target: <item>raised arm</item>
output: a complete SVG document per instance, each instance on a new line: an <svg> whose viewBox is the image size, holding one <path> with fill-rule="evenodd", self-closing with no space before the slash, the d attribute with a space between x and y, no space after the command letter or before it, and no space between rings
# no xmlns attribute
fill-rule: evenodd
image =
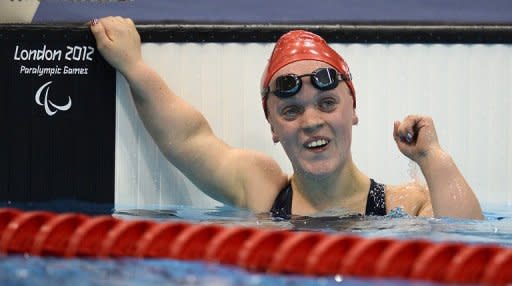
<svg viewBox="0 0 512 286"><path fill-rule="evenodd" d="M255 161L254 167L256 175L259 169L267 168L280 170L272 159L250 152L232 148L214 135L208 123L200 112L175 94L155 71L144 62L141 53L141 46L140 37L132 20L119 17L108 17L92 22L91 29L96 39L98 49L105 59L125 77L129 84L136 108L146 128L164 155L202 190L214 198L223 202L243 207L247 205L247 199L244 190L247 190L245 179L248 171L245 167L251 160Z"/></svg>
<svg viewBox="0 0 512 286"><path fill-rule="evenodd" d="M398 147L402 153L414 161L419 165L426 180L430 194L433 212L435 217L455 217L477 219L482 219L483 217L480 205L476 197L471 188L461 173L450 155L443 151L439 144L435 128L432 119L428 117L418 116L408 116L403 122L395 121L393 134Z"/></svg>

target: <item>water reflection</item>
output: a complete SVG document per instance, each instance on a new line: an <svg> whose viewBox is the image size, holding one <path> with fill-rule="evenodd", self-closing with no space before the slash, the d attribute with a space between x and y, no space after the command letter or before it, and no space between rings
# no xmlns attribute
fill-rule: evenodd
<svg viewBox="0 0 512 286"><path fill-rule="evenodd" d="M175 220L188 221L195 223L213 223L225 225L278 229L287 229L295 231L319 231L329 233L337 233L354 234L369 237L387 237L399 239L426 239L434 241L462 241L470 243L492 243L507 246L512 246L512 216L486 212L486 220L481 221L473 220L446 218L433 218L411 217L398 211L393 212L383 217L376 216L372 217L348 213L342 210L331 210L311 216L293 216L288 220L277 219L272 217L267 213L255 214L247 210L224 206L211 209L203 209L186 206L170 206L164 209L128 209L115 211L114 216L125 219L147 219L161 221Z"/></svg>

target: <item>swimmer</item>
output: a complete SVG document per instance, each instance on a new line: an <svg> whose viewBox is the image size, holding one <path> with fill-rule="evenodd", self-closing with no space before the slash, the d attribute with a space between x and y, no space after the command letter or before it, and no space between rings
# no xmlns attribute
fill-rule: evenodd
<svg viewBox="0 0 512 286"><path fill-rule="evenodd" d="M261 98L273 141L282 145L293 167L293 174L286 175L274 159L259 152L231 147L214 135L207 121L200 112L174 93L163 80L142 58L140 37L132 20L119 17L108 17L92 21L90 28L95 37L98 50L108 62L124 76L129 84L135 106L146 128L166 158L202 190L217 201L258 212L271 212L274 216L310 215L331 209L340 209L367 215L384 215L398 207L413 216L453 217L475 219L483 219L479 202L450 155L440 147L432 118L414 114L394 123L392 134L398 148L403 154L418 164L426 180L427 186L414 182L396 186L380 184L360 171L353 160L351 151L352 129L358 122L356 93L347 62L318 35L303 30L289 31L278 40L264 71L261 83Z"/></svg>

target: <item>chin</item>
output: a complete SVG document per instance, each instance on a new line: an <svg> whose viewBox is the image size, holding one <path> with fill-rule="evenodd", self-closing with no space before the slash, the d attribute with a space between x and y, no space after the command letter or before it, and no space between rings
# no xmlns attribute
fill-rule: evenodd
<svg viewBox="0 0 512 286"><path fill-rule="evenodd" d="M333 174L336 170L336 168L331 164L326 163L324 162L320 162L322 163L312 164L308 164L305 166L301 166L304 167L300 169L300 172L304 174L307 177L312 178L318 180L328 177Z"/></svg>

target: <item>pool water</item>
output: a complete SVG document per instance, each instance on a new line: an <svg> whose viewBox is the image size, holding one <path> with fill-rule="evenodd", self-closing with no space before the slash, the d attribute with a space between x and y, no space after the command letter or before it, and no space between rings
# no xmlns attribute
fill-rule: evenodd
<svg viewBox="0 0 512 286"><path fill-rule="evenodd" d="M250 272L240 268L197 261L182 261L167 259L95 259L85 258L67 259L51 257L38 257L27 255L8 255L0 258L0 285L192 285L382 285L438 285L433 283L413 281L378 279L363 279L339 276L311 277L300 275L279 275ZM461 241L471 244L490 244L508 247L512 246L512 214L509 207L494 207L492 212L484 212L486 219L482 221L443 218L439 219L410 217L398 210L385 217L366 217L331 211L311 217L295 217L287 221L276 221L266 214L253 214L247 211L229 207L222 207L211 209L199 209L186 206L170 206L164 209L142 210L128 208L115 210L114 216L124 219L149 219L159 221L185 221L194 223L215 224L269 228L353 234L368 237L389 237L395 239L427 239L433 241Z"/></svg>
<svg viewBox="0 0 512 286"><path fill-rule="evenodd" d="M335 276L329 277L309 277L298 275L276 275L256 273L252 273L239 268L199 262L147 259L142 260L132 259L107 259L103 260L91 259L67 259L15 256L0 259L0 285L123 285L234 285L340 285L376 285L376 280L367 280L348 277ZM394 280L378 280L378 285L435 285L437 284Z"/></svg>
<svg viewBox="0 0 512 286"><path fill-rule="evenodd" d="M427 239L433 241L460 241L468 243L481 243L494 244L502 246L512 246L512 207L506 206L492 206L493 211L484 212L485 220L474 220L447 218L434 218L412 217L398 210L394 211L383 217L368 217L350 214L343 212L330 211L307 217L297 215L289 220L277 220L266 214L254 214L248 211L226 206L212 209L201 209L184 206L174 206L164 209L131 209L117 210L113 215L123 219L150 219L159 221L174 220L185 220L200 223L212 223L228 225L286 229L301 231L319 231L329 233L339 233L354 234L366 237L386 237L398 239Z"/></svg>

